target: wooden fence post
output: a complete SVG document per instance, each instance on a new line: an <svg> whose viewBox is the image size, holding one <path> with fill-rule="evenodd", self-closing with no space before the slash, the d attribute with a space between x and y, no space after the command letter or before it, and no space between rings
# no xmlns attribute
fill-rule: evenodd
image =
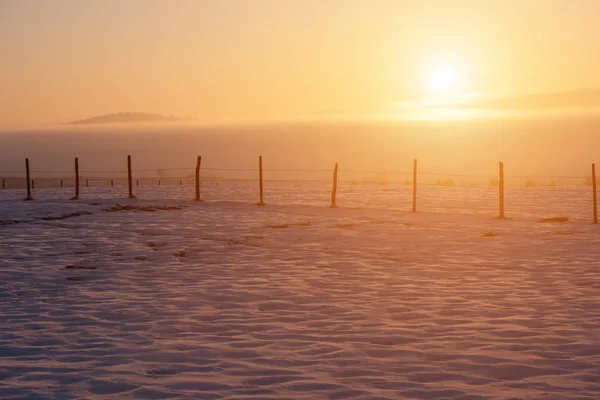
<svg viewBox="0 0 600 400"><path fill-rule="evenodd" d="M31 188L34 189L35 187L35 181L33 178L31 181Z"/></svg>
<svg viewBox="0 0 600 400"><path fill-rule="evenodd" d="M132 177L131 158L131 154L127 156L128 176L128 196L131 200L132 199L137 197L133 195L133 191L132 187L133 187L132 181Z"/></svg>
<svg viewBox="0 0 600 400"><path fill-rule="evenodd" d="M337 207L336 198L337 191L338 175L338 163L336 163L334 167L333 174L333 184L331 200L331 205L332 209Z"/></svg>
<svg viewBox="0 0 600 400"><path fill-rule="evenodd" d="M139 187L139 179L136 179L136 187Z"/></svg>
<svg viewBox="0 0 600 400"><path fill-rule="evenodd" d="M158 186L161 186L161 181L159 178L158 182Z"/></svg>
<svg viewBox="0 0 600 400"><path fill-rule="evenodd" d="M25 161L26 165L26 169L27 189L27 197L23 200L28 201L33 200L32 196L31 195L31 187L33 183L30 179L30 172L29 161L27 157Z"/></svg>
<svg viewBox="0 0 600 400"><path fill-rule="evenodd" d="M62 178L60 181L60 187L63 188L64 187L64 183Z"/></svg>
<svg viewBox="0 0 600 400"><path fill-rule="evenodd" d="M5 180L4 178L2 181L2 188L5 189L6 189Z"/></svg>
<svg viewBox="0 0 600 400"><path fill-rule="evenodd" d="M75 173L75 196L71 200L75 200L79 199L80 184L79 169L78 157L75 157L74 161Z"/></svg>
<svg viewBox="0 0 600 400"><path fill-rule="evenodd" d="M114 185L114 182L112 178L110 181L111 183L111 187L115 186Z"/></svg>
<svg viewBox="0 0 600 400"><path fill-rule="evenodd" d="M598 224L597 205L597 197L596 178L596 174L595 163L593 163L592 166L592 178L593 200L593 222L594 224Z"/></svg>
<svg viewBox="0 0 600 400"><path fill-rule="evenodd" d="M413 164L413 197L412 208L412 212L415 213L417 212L417 169L418 163L417 159L414 159Z"/></svg>
<svg viewBox="0 0 600 400"><path fill-rule="evenodd" d="M263 171L262 156L259 156L259 184L260 200L258 204L259 205L265 205L264 201L263 190Z"/></svg>
<svg viewBox="0 0 600 400"><path fill-rule="evenodd" d="M504 219L505 217L505 213L504 192L505 185L504 178L504 173L503 162L499 162L499 215L498 219Z"/></svg>
<svg viewBox="0 0 600 400"><path fill-rule="evenodd" d="M89 187L89 181L90 180L86 179L86 187Z"/></svg>
<svg viewBox="0 0 600 400"><path fill-rule="evenodd" d="M200 174L201 160L201 156L197 156L197 161L195 173L195 201L201 201L200 194Z"/></svg>

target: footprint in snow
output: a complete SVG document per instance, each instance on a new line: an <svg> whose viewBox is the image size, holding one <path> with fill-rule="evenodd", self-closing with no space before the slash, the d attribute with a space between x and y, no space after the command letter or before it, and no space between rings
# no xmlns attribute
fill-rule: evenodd
<svg viewBox="0 0 600 400"><path fill-rule="evenodd" d="M95 266L91 266L75 265L68 265L64 267L67 269L71 269L88 270L95 270L96 268Z"/></svg>

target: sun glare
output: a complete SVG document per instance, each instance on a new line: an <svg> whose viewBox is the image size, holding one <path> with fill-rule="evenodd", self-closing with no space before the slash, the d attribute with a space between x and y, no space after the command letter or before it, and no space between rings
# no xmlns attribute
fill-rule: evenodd
<svg viewBox="0 0 600 400"><path fill-rule="evenodd" d="M451 94L455 92L458 88L459 81L457 72L455 68L451 66L447 65L438 66L431 71L429 78L429 87L432 93L437 94Z"/></svg>

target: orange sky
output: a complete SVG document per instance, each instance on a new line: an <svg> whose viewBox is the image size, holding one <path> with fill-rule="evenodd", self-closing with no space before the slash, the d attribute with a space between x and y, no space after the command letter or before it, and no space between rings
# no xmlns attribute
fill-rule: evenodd
<svg viewBox="0 0 600 400"><path fill-rule="evenodd" d="M339 114L372 114L392 104L427 97L432 67L451 63L461 76L453 94L488 93L535 93L584 88L600 88L600 31L597 18L600 13L600 0L443 1L325 0L188 0L58 1L0 0L0 127L23 125L51 124L119 111L154 112L195 117L199 122L210 124L284 120L300 116Z"/></svg>

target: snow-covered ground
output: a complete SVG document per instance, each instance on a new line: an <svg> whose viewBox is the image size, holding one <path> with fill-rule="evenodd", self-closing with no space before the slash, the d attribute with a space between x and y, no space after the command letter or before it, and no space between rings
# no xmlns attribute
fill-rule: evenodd
<svg viewBox="0 0 600 400"><path fill-rule="evenodd" d="M330 185L266 185L266 207L253 205L258 199L256 185L232 184L203 187L203 203L192 202L192 187L136 188L137 200L125 199L125 188L83 188L81 201L71 201L70 189L35 190L33 202L23 202L24 191L0 191L0 399L126 399L131 398L250 399L600 399L600 227L592 225L590 188L529 188L507 190L507 220L492 219L497 213L497 191L492 188L424 187L419 194L419 214L410 214L411 194L409 186L342 186L338 195L339 209L329 209ZM184 208L152 211L102 211L117 204L180 206ZM538 223L539 217L570 216L568 223ZM41 219L64 216L85 211L65 219Z"/></svg>

